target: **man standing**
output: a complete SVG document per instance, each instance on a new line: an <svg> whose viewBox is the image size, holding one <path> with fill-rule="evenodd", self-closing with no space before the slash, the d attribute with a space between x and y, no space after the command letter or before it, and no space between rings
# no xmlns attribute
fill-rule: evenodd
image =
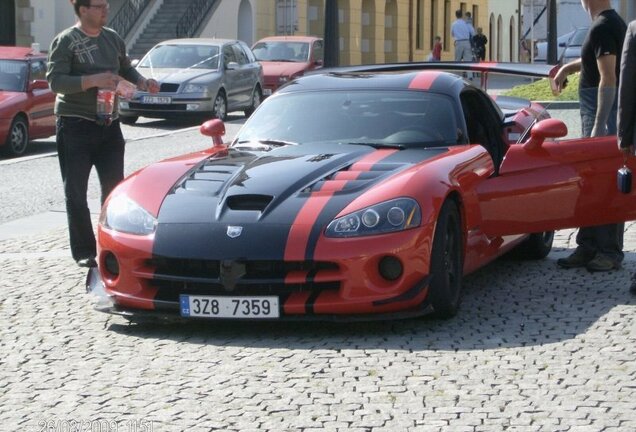
<svg viewBox="0 0 636 432"><path fill-rule="evenodd" d="M621 52L627 25L612 7L610 0L581 0L582 5L593 21L587 36L581 48L581 58L565 65L560 68L554 79L558 91L562 90L567 75L580 71L579 95L582 132L583 137L595 137L616 134L616 96L620 70ZM574 253L557 261L558 265L564 268L586 267L590 271L608 271L620 268L623 257L623 223L580 228L576 240L578 246Z"/></svg>
<svg viewBox="0 0 636 432"><path fill-rule="evenodd" d="M102 204L114 187L123 179L125 142L119 125L115 89L122 91L123 78L136 84L138 88L156 93L160 87L154 79L147 80L135 70L126 54L125 43L112 29L105 27L109 9L108 0L70 0L79 21L75 25L59 33L52 41L49 52L47 78L52 90L56 93L55 112L57 117L56 140L60 167L63 180L72 256L80 267L96 267L96 244L87 199L87 187L91 169L94 165L100 179ZM113 111L98 117L97 108L98 103L112 107ZM98 89L102 90L100 98L98 102ZM128 82L129 89L133 86Z"/></svg>
<svg viewBox="0 0 636 432"><path fill-rule="evenodd" d="M455 51L455 61L472 61L473 59L471 41L474 35L474 31L471 26L462 19L462 11L460 10L455 11L456 19L452 24L451 29L451 34L454 39Z"/></svg>
<svg viewBox="0 0 636 432"><path fill-rule="evenodd" d="M625 155L625 158L634 156L636 145L635 122L636 124L636 79L634 78L636 75L636 21L632 21L629 25L625 37L620 65L620 80L618 98L618 120L617 124L618 128L618 145ZM633 273L630 288L630 293L636 295L636 273Z"/></svg>

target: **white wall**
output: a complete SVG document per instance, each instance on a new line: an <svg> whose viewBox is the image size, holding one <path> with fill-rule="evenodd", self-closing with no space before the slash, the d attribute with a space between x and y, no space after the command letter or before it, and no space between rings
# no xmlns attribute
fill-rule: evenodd
<svg viewBox="0 0 636 432"><path fill-rule="evenodd" d="M206 37L227 38L234 39L238 37L238 14L240 2L236 0L230 2L226 1L222 1L216 9L213 15L205 27L200 37ZM254 6L254 2L252 2L253 10L256 10Z"/></svg>
<svg viewBox="0 0 636 432"><path fill-rule="evenodd" d="M490 46L493 57L493 61L497 59L497 54L499 47L501 50L501 61L509 62L510 61L517 61L518 48L515 46L512 50L513 59L510 55L511 50L510 43L510 19L514 18L515 28L518 28L517 1L507 0L489 0L488 7L489 12L487 21L480 23L484 34L489 38L488 44ZM490 40L489 31L489 20L492 13L495 19L495 25L493 33L495 40ZM498 32L497 23L500 16L503 22L501 35ZM518 38L515 31L512 38L515 42Z"/></svg>

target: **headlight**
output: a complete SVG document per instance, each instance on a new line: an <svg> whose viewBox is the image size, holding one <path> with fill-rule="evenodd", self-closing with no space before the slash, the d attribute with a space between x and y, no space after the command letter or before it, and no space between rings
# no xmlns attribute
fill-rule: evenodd
<svg viewBox="0 0 636 432"><path fill-rule="evenodd" d="M329 237L348 237L374 235L404 230L419 226L421 222L421 213L419 205L415 200L408 198L400 198L393 200L384 202L352 213L333 220L328 226L326 230L325 235Z"/></svg>
<svg viewBox="0 0 636 432"><path fill-rule="evenodd" d="M147 235L151 234L155 231L157 223L156 219L144 209L126 196L120 195L110 200L106 209L103 210L100 219L100 223L104 226L115 231L139 235Z"/></svg>
<svg viewBox="0 0 636 432"><path fill-rule="evenodd" d="M199 84L187 84L184 88L183 93L206 93L207 95L208 90L207 86Z"/></svg>

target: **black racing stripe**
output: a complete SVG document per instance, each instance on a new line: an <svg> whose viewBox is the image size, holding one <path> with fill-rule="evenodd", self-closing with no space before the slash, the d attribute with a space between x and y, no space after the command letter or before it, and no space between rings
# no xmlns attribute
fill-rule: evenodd
<svg viewBox="0 0 636 432"><path fill-rule="evenodd" d="M363 189L348 193L336 192L322 210L311 230L305 255L305 260L313 260L317 243L325 227L334 219L336 215L358 196L363 194L378 183L386 179L386 176L382 176L371 182ZM393 175L402 170L410 167L412 163L416 163L436 156L449 150L445 148L403 150L392 154L374 164L372 169L378 169L384 164L389 165L393 164L398 166L402 164L401 169L397 168L391 171L387 171L387 175Z"/></svg>

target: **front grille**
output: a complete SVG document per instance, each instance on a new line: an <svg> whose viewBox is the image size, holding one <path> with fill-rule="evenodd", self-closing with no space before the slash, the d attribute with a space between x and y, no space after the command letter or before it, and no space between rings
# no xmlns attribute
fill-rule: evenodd
<svg viewBox="0 0 636 432"><path fill-rule="evenodd" d="M330 262L304 261L293 262L281 261L245 261L231 262L227 261L223 263L240 267L241 271L233 276L234 280L228 283L221 271L222 262L218 260L197 260L156 257L147 261L148 268L155 268L152 272L137 272L136 276L150 280L150 285L158 289L156 300L174 302L178 300L180 294L205 295L283 295L299 292L313 292L329 290L339 290L341 275L337 264Z"/></svg>
<svg viewBox="0 0 636 432"><path fill-rule="evenodd" d="M160 92L163 93L176 93L179 87L179 84L173 83L161 83L160 88Z"/></svg>

